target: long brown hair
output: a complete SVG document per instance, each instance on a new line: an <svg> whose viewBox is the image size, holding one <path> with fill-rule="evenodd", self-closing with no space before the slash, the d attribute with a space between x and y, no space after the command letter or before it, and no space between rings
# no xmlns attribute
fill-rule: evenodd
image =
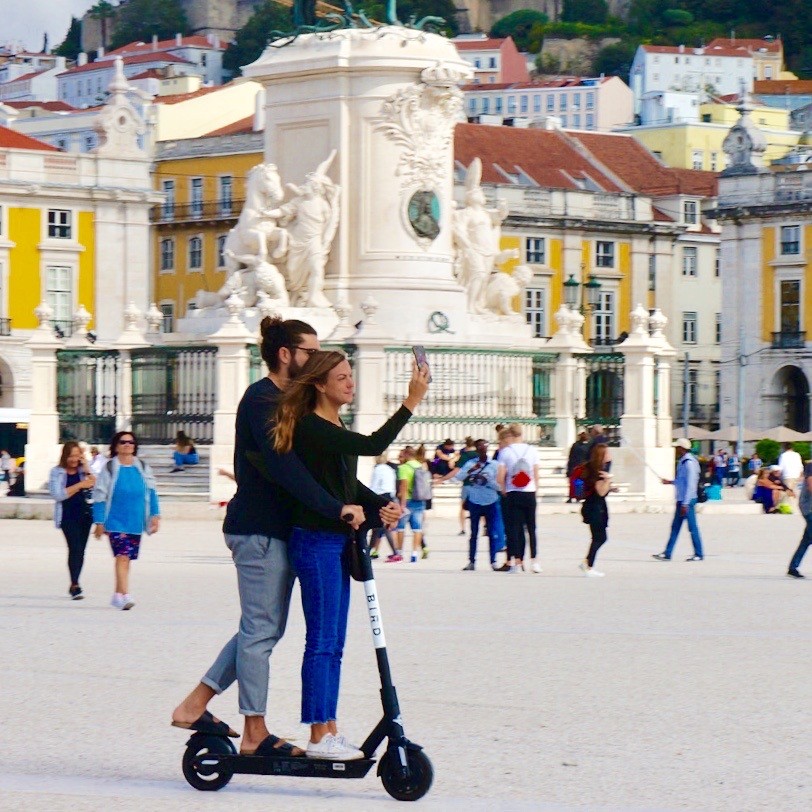
<svg viewBox="0 0 812 812"><path fill-rule="evenodd" d="M59 462L58 467L65 469L67 468L67 462L69 457L73 450L77 448L81 450L80 442L74 441L67 441L63 445ZM84 460L80 458L79 467L80 469Z"/></svg>
<svg viewBox="0 0 812 812"><path fill-rule="evenodd" d="M272 431L274 448L279 453L286 453L291 450L296 425L302 417L315 410L318 396L317 384L325 384L331 370L347 359L343 353L335 351L318 351L312 353L300 373L291 383L283 395L276 413L276 420Z"/></svg>
<svg viewBox="0 0 812 812"><path fill-rule="evenodd" d="M585 480L594 483L599 479L603 469L606 452L608 448L607 444L603 443L597 443L592 447L586 466Z"/></svg>

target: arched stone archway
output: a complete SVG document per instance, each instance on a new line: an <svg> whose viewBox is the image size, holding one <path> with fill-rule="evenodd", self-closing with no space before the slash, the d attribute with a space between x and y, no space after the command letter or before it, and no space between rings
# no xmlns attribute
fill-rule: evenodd
<svg viewBox="0 0 812 812"><path fill-rule="evenodd" d="M773 396L779 403L779 414L782 424L797 431L806 432L810 430L810 406L809 401L810 389L808 380L805 374L799 367L792 365L787 365L778 370L774 376L772 388Z"/></svg>
<svg viewBox="0 0 812 812"><path fill-rule="evenodd" d="M0 407L7 408L14 406L14 377L12 373L10 365L0 356Z"/></svg>

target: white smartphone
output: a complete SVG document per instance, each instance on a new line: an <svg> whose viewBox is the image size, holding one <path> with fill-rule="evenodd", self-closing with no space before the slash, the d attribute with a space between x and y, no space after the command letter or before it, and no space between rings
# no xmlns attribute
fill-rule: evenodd
<svg viewBox="0 0 812 812"><path fill-rule="evenodd" d="M424 365L428 368L429 367L425 348L421 345L416 345L411 348L419 368ZM430 369L429 368L429 376L428 380L430 384L432 380Z"/></svg>

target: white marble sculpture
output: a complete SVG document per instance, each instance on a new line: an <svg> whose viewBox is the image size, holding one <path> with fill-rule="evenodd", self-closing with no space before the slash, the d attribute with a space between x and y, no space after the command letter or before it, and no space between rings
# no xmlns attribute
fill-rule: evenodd
<svg viewBox="0 0 812 812"><path fill-rule="evenodd" d="M509 259L519 258L516 249L500 250L501 224L508 215L507 201L501 200L495 209L487 209L485 196L481 186L482 165L479 158L475 158L468 168L465 183L465 207L455 210L453 218L453 235L457 253L455 267L457 281L466 289L468 312L476 314L490 313L487 294L489 280L497 265Z"/></svg>
<svg viewBox="0 0 812 812"><path fill-rule="evenodd" d="M286 184L295 197L269 213L286 232L287 246L285 273L289 293L294 306L324 308L332 306L323 291L325 267L338 224L340 187L328 177L327 172L336 154L334 149L314 172L308 174L304 185Z"/></svg>
<svg viewBox="0 0 812 812"><path fill-rule="evenodd" d="M486 309L493 314L504 316L513 316L518 315L513 305L515 298L521 295L524 289L532 279L532 271L527 265L518 265L511 274L499 270L491 275L487 284L485 300Z"/></svg>

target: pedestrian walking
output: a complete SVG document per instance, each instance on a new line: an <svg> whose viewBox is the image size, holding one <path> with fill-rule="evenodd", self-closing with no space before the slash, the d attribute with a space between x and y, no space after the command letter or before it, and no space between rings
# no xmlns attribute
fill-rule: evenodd
<svg viewBox="0 0 812 812"><path fill-rule="evenodd" d="M506 446L499 451L499 485L505 496L504 521L508 545L509 572L523 571L525 550L528 543L530 548L531 568L534 573L542 572L537 560L536 514L536 497L538 478L538 460L536 450L523 440L521 425L511 424L505 430Z"/></svg>
<svg viewBox="0 0 812 812"><path fill-rule="evenodd" d="M417 460L417 450L407 445L402 452L403 463L399 465L397 473L398 499L403 511L397 527L396 538L396 552L386 560L393 563L402 562L402 553L404 546L406 525L412 530L412 544L411 563L416 563L422 554L423 525L427 500L431 498L431 475L425 460Z"/></svg>
<svg viewBox="0 0 812 812"><path fill-rule="evenodd" d="M584 523L590 525L591 541L586 558L579 566L587 577L603 577L604 573L595 569L594 565L598 551L606 543L609 518L606 496L611 491L611 474L604 469L608 446L600 442L593 446L588 460L585 465L584 480L584 502L581 510Z"/></svg>
<svg viewBox="0 0 812 812"><path fill-rule="evenodd" d="M343 519L327 520L295 494L290 506L293 525L289 541L290 560L299 579L306 630L306 641L302 667L301 723L310 725L311 731L306 753L312 757L340 760L364 759L364 753L337 733L337 711L341 666L350 598L349 569L345 548L353 543L351 529ZM399 409L376 431L368 436L346 430L338 411L353 401L355 389L350 365L342 352L315 352L282 398L273 432L275 450L283 455L293 449L316 480L335 498L364 506L373 515L388 504L386 499L371 492L356 479L357 456L377 456L396 438L428 391L429 367L414 365L407 395Z"/></svg>
<svg viewBox="0 0 812 812"><path fill-rule="evenodd" d="M478 457L474 439L470 436L464 437L464 447L459 453L455 468L460 469L469 461ZM466 507L467 495L467 491L464 483L460 493L460 511L459 516L460 530L458 535L462 536L466 535L465 522L468 515ZM446 473L440 481L444 481L449 477Z"/></svg>
<svg viewBox="0 0 812 812"><path fill-rule="evenodd" d="M671 484L675 485L676 508L669 538L664 552L652 555L657 560L670 560L683 522L687 520L693 546L694 554L686 561L702 561L704 557L702 542L696 518L695 507L697 502L700 473L699 462L691 452L691 441L685 438L680 438L672 445L676 449L677 461L675 480L663 479L662 484Z"/></svg>
<svg viewBox="0 0 812 812"><path fill-rule="evenodd" d="M735 451L734 451L729 454L727 461L727 482L729 487L737 487L741 478L741 465L740 460Z"/></svg>
<svg viewBox="0 0 812 812"><path fill-rule="evenodd" d="M93 521L91 494L96 482L95 476L87 470L82 457L82 451L78 442L68 441L63 445L59 462L50 472L48 484L49 493L54 500L54 523L57 528L61 529L68 547L69 595L74 601L84 598L80 580L85 552Z"/></svg>
<svg viewBox="0 0 812 812"><path fill-rule="evenodd" d="M395 500L397 484L396 471L389 463L389 454L388 450L375 458L375 462L370 483L370 488L375 494L385 497L388 502ZM375 528L371 531L370 558L375 559L379 558L379 548L382 537L386 537L391 550L392 555L396 554L392 530L383 526Z"/></svg>
<svg viewBox="0 0 812 812"><path fill-rule="evenodd" d="M115 589L111 602L112 608L130 610L135 604L129 592L130 565L139 555L141 538L144 533L151 535L159 531L160 523L160 512L155 480L150 466L137 458L138 444L133 432L121 431L115 434L110 445L110 457L97 478L93 494L93 508L94 534L97 539L107 534L115 562Z"/></svg>
<svg viewBox="0 0 812 812"><path fill-rule="evenodd" d="M788 576L798 579L806 577L800 571L800 566L805 555L812 542L812 464L806 464L804 474L798 490L798 497L799 509L805 521L805 527L799 544L791 559L788 570Z"/></svg>
<svg viewBox="0 0 812 812"><path fill-rule="evenodd" d="M90 447L90 459L89 466L90 473L97 477L101 471L101 470L107 461L107 457L101 453L97 446L94 445Z"/></svg>
<svg viewBox="0 0 812 812"><path fill-rule="evenodd" d="M804 466L803 461L799 453L793 449L793 443L787 442L783 444L783 451L779 457L778 462L778 467L781 473L781 478L787 489L794 492L796 490L796 486L804 471Z"/></svg>

